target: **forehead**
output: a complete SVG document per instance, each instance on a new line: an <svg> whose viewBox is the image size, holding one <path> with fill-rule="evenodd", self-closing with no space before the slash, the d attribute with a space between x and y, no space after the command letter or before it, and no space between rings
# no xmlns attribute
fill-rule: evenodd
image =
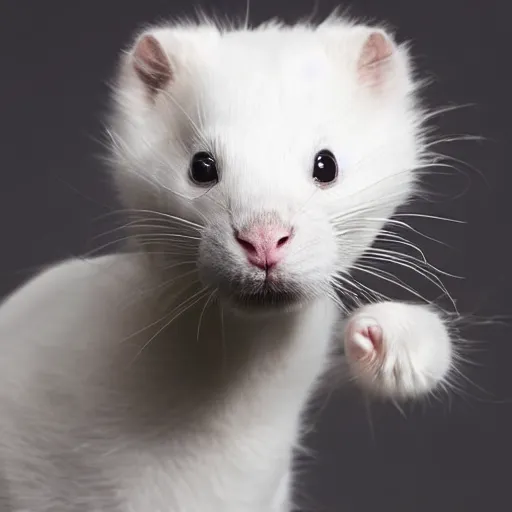
<svg viewBox="0 0 512 512"><path fill-rule="evenodd" d="M276 125L288 124L296 118L314 120L330 103L335 81L335 75L332 60L318 36L311 32L275 31L230 32L222 36L217 47L201 72L199 98L205 119L224 125L246 123L248 128L252 125L271 122Z"/></svg>

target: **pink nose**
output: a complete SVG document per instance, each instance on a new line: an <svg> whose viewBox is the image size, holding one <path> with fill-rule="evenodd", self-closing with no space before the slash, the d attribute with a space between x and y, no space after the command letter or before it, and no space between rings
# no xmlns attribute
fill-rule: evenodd
<svg viewBox="0 0 512 512"><path fill-rule="evenodd" d="M249 262L253 265L264 270L269 270L281 261L284 256L284 250L291 237L291 230L281 225L254 225L247 229L243 230L236 234L236 239L245 251Z"/></svg>

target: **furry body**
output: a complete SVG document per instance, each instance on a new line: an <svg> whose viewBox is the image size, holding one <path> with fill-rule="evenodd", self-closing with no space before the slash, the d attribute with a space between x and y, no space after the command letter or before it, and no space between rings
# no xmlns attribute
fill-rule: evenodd
<svg viewBox="0 0 512 512"><path fill-rule="evenodd" d="M0 309L0 468L5 490L0 487L2 511L59 512L290 512L292 450L299 439L302 410L329 362L332 343L345 344L351 373L369 389L391 398L415 396L429 391L445 378L451 363L450 337L438 314L422 306L384 303L363 307L346 320L342 340L337 335L342 319L335 277L346 274L356 259L368 248L384 222L414 190L414 168L420 163L421 141L407 54L378 30L334 20L315 28L268 26L255 30L221 31L209 25L159 28L142 35L122 62L112 125L116 185L127 208L139 214L128 223L136 251L104 257L64 262L42 273L10 297ZM247 228L275 223L290 229L283 260L270 272L250 266L237 234ZM208 150L218 160L219 177L206 188L188 179L192 155ZM327 187L310 178L313 155L327 145L338 159L339 175Z"/></svg>

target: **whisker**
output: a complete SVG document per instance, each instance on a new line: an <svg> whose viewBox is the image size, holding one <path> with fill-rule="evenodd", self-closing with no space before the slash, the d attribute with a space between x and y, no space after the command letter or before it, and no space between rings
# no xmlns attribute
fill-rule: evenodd
<svg viewBox="0 0 512 512"><path fill-rule="evenodd" d="M197 342L199 342L200 332L200 330L202 322L203 317L208 305L218 290L219 289L214 289L207 299L199 317L198 323L197 334Z"/></svg>
<svg viewBox="0 0 512 512"><path fill-rule="evenodd" d="M124 209L119 209L100 216L100 218L106 218L110 216L117 215L138 214L146 214L151 216L162 217L186 224L197 229L198 231L203 232L204 226L184 218L174 215L160 211L155 210L143 209L126 208Z"/></svg>
<svg viewBox="0 0 512 512"><path fill-rule="evenodd" d="M381 241L389 243L393 243L409 247L415 251L419 252L422 258L421 262L428 263L425 255L421 249L412 243L408 241L403 237L389 231L385 230L376 231L375 229L364 227L355 227L350 229L339 231L334 230L338 236L343 236L350 233L365 232L369 232L373 233L376 232L375 242Z"/></svg>
<svg viewBox="0 0 512 512"><path fill-rule="evenodd" d="M365 251L369 254L377 254L384 258L384 257L388 255L401 261L413 265L418 269L430 273L432 270L432 274L437 279L436 273L455 279L465 279L461 276L460 276L446 272L434 266L426 260L419 260L411 255L391 250L388 250L376 247L371 247ZM428 270L424 269L423 266L427 267Z"/></svg>
<svg viewBox="0 0 512 512"><path fill-rule="evenodd" d="M164 325L153 334L141 348L136 355L135 359L137 359L140 355L149 345L156 337L166 329L178 318L203 298L208 291L208 288L203 288L184 301L176 308L170 313L172 316Z"/></svg>
<svg viewBox="0 0 512 512"><path fill-rule="evenodd" d="M452 135L454 136L449 136L439 139L435 139L425 144L425 150L429 150L432 147L440 144L469 141L474 142L480 142L485 140L485 137L481 136L473 135Z"/></svg>
<svg viewBox="0 0 512 512"><path fill-rule="evenodd" d="M154 234L157 236L169 235L170 236L200 240L200 237L174 233L163 232L161 233L154 231L150 233L139 233L135 230L143 230L161 228L159 229L173 228L174 226L159 220L155 220L154 223L148 223L147 218L143 224L139 221L134 221L127 223L122 226L112 229L96 236L93 240L121 231L135 231L131 236L136 236Z"/></svg>
<svg viewBox="0 0 512 512"><path fill-rule="evenodd" d="M181 105L173 94L169 90L165 90L161 92L163 92L164 96L172 102L174 106L176 106L185 117L190 124L196 136L202 143L208 149L210 145L208 140L204 137L203 132L197 124L187 112L185 108Z"/></svg>
<svg viewBox="0 0 512 512"><path fill-rule="evenodd" d="M151 245L170 241L168 238L152 238L148 233L147 237L149 238L144 238L144 235L133 235L122 237L118 239L110 241L104 244L99 247L87 252L83 257L90 257L108 248L118 244L125 241L130 240L137 241L138 245L142 247L149 244ZM194 247L191 245L186 246L181 246L181 248L190 249L187 251L182 251L182 254L190 254L194 253ZM180 244L173 244L173 248L180 248ZM144 242L139 242L141 238ZM167 254L171 254L169 251Z"/></svg>
<svg viewBox="0 0 512 512"><path fill-rule="evenodd" d="M124 303L125 307L134 304L138 300L146 299L149 294L154 294L160 290L169 288L168 287L172 284L179 280L192 275L198 272L196 267L193 269L183 273L170 279L164 281L156 286L146 289L140 290L140 295ZM183 262L164 267L167 270L171 268L180 266L185 265L195 264L195 262ZM132 334L130 337L140 333L161 321L159 320Z"/></svg>
<svg viewBox="0 0 512 512"><path fill-rule="evenodd" d="M348 272L344 271L339 271L334 277L335 280L339 280L347 284L352 286L359 287L358 292L365 295L362 296L370 302L374 302L378 297L383 297L387 299L387 297L380 293L373 290L354 279ZM369 296L367 292L371 294ZM361 288L365 290L364 292Z"/></svg>
<svg viewBox="0 0 512 512"><path fill-rule="evenodd" d="M143 327L137 330L124 338L121 342L123 343L131 339L149 329L155 326L165 320L166 314L164 317L154 321ZM192 274L195 270L194 271L188 272L174 278L163 283L162 283L161 287L167 286L175 282L183 277L187 277L187 276ZM161 286L158 286L148 291L155 290ZM196 283L193 281L187 288Z"/></svg>
<svg viewBox="0 0 512 512"><path fill-rule="evenodd" d="M431 220L438 220L455 223L460 224L466 224L466 221L444 217L437 216L424 214L408 213L404 213L402 214L395 214L394 217L414 217L425 218Z"/></svg>
<svg viewBox="0 0 512 512"><path fill-rule="evenodd" d="M407 291L423 301L428 304L430 304L430 302L420 294L394 276L393 277L394 279L388 277L382 274L387 274L387 272L382 271L378 272L371 268L364 265L359 264L357 265L353 265L353 268L360 271L381 279L386 281Z"/></svg>
<svg viewBox="0 0 512 512"><path fill-rule="evenodd" d="M440 115L462 109L476 106L476 104L470 103L465 104L457 105L451 105L443 107L439 107L438 109L425 113L422 118L422 122L427 122Z"/></svg>
<svg viewBox="0 0 512 512"><path fill-rule="evenodd" d="M372 221L379 222L388 223L393 225L399 227L405 228L427 239L437 243L445 246L450 247L449 245L432 237L431 237L420 231L414 228L408 224L402 221L397 220L392 218L388 219L378 218L365 218L360 220L371 222Z"/></svg>

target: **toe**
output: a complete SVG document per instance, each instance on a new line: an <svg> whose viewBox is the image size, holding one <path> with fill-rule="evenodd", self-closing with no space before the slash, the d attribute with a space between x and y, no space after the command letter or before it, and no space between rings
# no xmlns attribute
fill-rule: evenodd
<svg viewBox="0 0 512 512"><path fill-rule="evenodd" d="M377 352L381 352L383 341L383 331L379 324L375 324L368 327L368 336L374 348Z"/></svg>
<svg viewBox="0 0 512 512"><path fill-rule="evenodd" d="M382 346L382 340L383 336L381 328L373 318L358 318L349 324L347 331L347 349L349 356L357 360L366 359L364 360L372 359L376 352L380 350Z"/></svg>
<svg viewBox="0 0 512 512"><path fill-rule="evenodd" d="M374 347L369 337L362 332L353 332L348 344L348 348L350 356L358 360L370 358L374 350Z"/></svg>

